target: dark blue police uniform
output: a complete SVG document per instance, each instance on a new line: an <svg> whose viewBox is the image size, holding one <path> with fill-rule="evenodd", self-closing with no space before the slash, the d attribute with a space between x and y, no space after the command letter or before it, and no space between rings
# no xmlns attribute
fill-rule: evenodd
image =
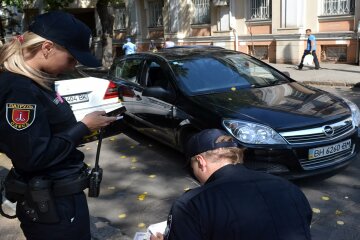
<svg viewBox="0 0 360 240"><path fill-rule="evenodd" d="M0 77L0 151L6 154L11 160L17 175L26 183L36 177L53 181L71 181L77 179L84 174L83 153L76 149L82 138L89 133L89 129L81 122L77 122L69 104L55 92L53 85L51 90L45 89L29 78L22 75L9 72L1 72ZM86 198L83 191L67 195L54 197L55 206L59 219L56 223L45 223L34 216L25 201L20 203L18 199L17 209L16 213L20 221L24 233L27 239L90 239L90 232L89 215ZM45 204L45 208L41 209L46 211L49 206Z"/></svg>
<svg viewBox="0 0 360 240"><path fill-rule="evenodd" d="M239 164L235 165L229 164L214 172L203 186L187 192L174 202L168 218L168 224L165 233L165 239L175 239L198 240L202 239L225 240L306 240L311 239L310 232L310 225L312 217L312 211L306 198L298 187L284 179L274 176L249 170Z"/></svg>

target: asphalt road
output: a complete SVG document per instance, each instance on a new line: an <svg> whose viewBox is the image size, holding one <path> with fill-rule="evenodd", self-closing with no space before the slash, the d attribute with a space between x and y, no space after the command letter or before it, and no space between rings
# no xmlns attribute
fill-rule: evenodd
<svg viewBox="0 0 360 240"><path fill-rule="evenodd" d="M144 232L148 225L166 220L167 214L174 199L181 195L186 189L198 186L197 182L192 178L184 164L184 157L178 152L136 132L120 125L117 129L120 133L104 138L102 146L100 166L105 170L99 198L89 198L89 209L93 220L92 227L95 232L94 239L119 239L119 232L127 235L123 239L132 239L136 232ZM360 167L360 155L348 168L333 176L326 176L329 178L312 178L305 181L299 181L295 183L302 189L309 200L314 212L312 226L313 240L360 240L360 181L359 177ZM347 88L338 88L322 87L322 88L353 100L360 106L360 91ZM86 154L86 162L90 165L94 164L97 142L93 141L79 147ZM1 236L4 232L0 226Z"/></svg>

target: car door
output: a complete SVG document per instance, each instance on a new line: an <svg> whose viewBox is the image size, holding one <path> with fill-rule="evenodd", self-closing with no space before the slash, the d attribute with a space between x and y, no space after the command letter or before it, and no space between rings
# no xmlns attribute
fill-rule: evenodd
<svg viewBox="0 0 360 240"><path fill-rule="evenodd" d="M141 103L141 108L137 109L136 116L144 121L149 128L144 129L148 135L151 135L164 142L171 145L175 145L175 131L176 125L174 115L175 108L174 103L176 95L174 87L171 80L171 75L167 64L159 59L153 58L145 59L142 75L140 79L140 83L144 90L139 94L138 98ZM161 88L171 94L171 99L167 99L163 97L158 97L154 95L148 96L144 94L149 88Z"/></svg>

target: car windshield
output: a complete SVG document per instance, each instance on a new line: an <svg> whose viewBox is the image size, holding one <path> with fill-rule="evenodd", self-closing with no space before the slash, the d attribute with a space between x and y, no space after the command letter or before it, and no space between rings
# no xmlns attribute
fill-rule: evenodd
<svg viewBox="0 0 360 240"><path fill-rule="evenodd" d="M171 61L170 63L181 88L191 95L207 94L208 93L229 91L243 88L262 87L285 83L289 82L288 78L282 75L273 69L262 63L258 60L247 55L237 54L230 54L220 57L214 57L206 56L195 58L191 58Z"/></svg>

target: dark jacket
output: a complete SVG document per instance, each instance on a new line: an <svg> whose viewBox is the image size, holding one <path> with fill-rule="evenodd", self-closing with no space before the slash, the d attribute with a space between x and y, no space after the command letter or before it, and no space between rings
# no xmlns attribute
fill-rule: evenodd
<svg viewBox="0 0 360 240"><path fill-rule="evenodd" d="M198 240L202 239L223 240L300 240L311 239L310 232L310 225L312 217L312 211L306 198L298 187L284 179L278 177L249 170L239 164L225 166L214 173L203 186L190 191L181 196L173 205L168 218L168 225L165 234L167 239L175 239Z"/></svg>
<svg viewBox="0 0 360 240"><path fill-rule="evenodd" d="M11 160L17 172L27 180L34 176L45 175L53 179L58 179L77 174L84 165L83 161L84 157L83 153L76 149L83 136L89 133L89 129L81 122L77 122L71 109L68 103L53 90L47 90L42 87L27 77L9 72L1 72L0 78L0 151L6 154Z"/></svg>

